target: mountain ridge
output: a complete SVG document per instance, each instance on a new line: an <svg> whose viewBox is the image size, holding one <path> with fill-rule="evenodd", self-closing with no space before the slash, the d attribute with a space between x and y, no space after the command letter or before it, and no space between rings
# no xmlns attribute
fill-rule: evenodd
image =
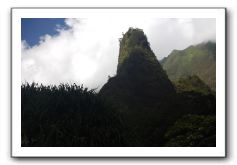
<svg viewBox="0 0 237 165"><path fill-rule="evenodd" d="M199 44L195 45L192 45L188 47L183 50L173 50L167 57L163 58L160 62L163 68L166 72L171 81L174 81L184 76L195 75L196 75L208 85L211 89L215 91L216 85L215 87L216 81L216 43L211 41L207 41L209 42L203 42Z"/></svg>

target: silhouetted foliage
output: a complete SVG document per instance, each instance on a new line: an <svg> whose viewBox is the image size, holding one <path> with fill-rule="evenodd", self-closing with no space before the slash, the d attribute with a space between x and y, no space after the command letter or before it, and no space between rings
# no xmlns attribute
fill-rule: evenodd
<svg viewBox="0 0 237 165"><path fill-rule="evenodd" d="M89 90L82 86L63 84L56 86L44 86L33 83L31 84L23 84L21 88L22 104L21 114L22 120L22 146L118 146L125 145L125 141L122 134L123 126L123 122L121 116L113 105L100 98L93 90Z"/></svg>

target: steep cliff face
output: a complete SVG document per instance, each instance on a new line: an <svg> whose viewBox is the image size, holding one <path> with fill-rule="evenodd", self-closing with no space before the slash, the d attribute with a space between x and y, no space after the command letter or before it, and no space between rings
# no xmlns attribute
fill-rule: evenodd
<svg viewBox="0 0 237 165"><path fill-rule="evenodd" d="M117 102L129 104L140 103L159 102L159 99L171 94L175 93L174 87L165 72L162 68L151 49L147 38L142 30L138 29L130 28L123 36L120 40L120 46L118 62L117 71L117 75L109 79L107 83L101 88L100 94L105 96Z"/></svg>

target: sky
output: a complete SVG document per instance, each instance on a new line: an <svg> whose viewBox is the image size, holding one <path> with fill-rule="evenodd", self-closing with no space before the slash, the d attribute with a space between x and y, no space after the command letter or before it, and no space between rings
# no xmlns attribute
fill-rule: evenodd
<svg viewBox="0 0 237 165"><path fill-rule="evenodd" d="M38 19L32 18L23 19L21 21L21 32L22 40L28 41L27 42L29 46L33 46L37 44L39 44L40 38L40 37L45 35L48 34L52 36L59 34L59 32L57 29L60 27L67 28L67 26L65 23L65 19L63 18L53 18L49 19L45 18L36 18Z"/></svg>
<svg viewBox="0 0 237 165"><path fill-rule="evenodd" d="M67 19L59 18L52 19L50 18L22 18L21 23L21 36L22 50L21 54L22 70L22 83L29 82L35 82L47 85L51 84L72 83L82 84L90 89L100 89L107 81L109 76L115 76L118 61L119 47L119 40L129 27L141 28L147 36L150 45L158 60L164 58L174 49L182 50L189 46L210 40L215 41L216 33L215 19L208 18L182 19L174 18L170 19L152 18L135 18L117 19L105 18L101 19L85 18L78 19L72 18Z"/></svg>

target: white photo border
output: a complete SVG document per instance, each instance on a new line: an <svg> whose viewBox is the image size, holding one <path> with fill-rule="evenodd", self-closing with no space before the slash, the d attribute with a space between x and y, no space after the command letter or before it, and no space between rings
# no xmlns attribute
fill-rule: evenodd
<svg viewBox="0 0 237 165"><path fill-rule="evenodd" d="M12 75L11 116L12 132L11 155L13 157L226 157L226 8L158 8L154 7L138 8L134 7L126 8L114 7L102 8L104 7L92 8L88 7L82 8L31 8L11 8L11 57ZM127 16L135 16L144 15L149 17L162 18L216 18L216 147L21 147L21 18L83 18L107 16L111 17L117 14Z"/></svg>

